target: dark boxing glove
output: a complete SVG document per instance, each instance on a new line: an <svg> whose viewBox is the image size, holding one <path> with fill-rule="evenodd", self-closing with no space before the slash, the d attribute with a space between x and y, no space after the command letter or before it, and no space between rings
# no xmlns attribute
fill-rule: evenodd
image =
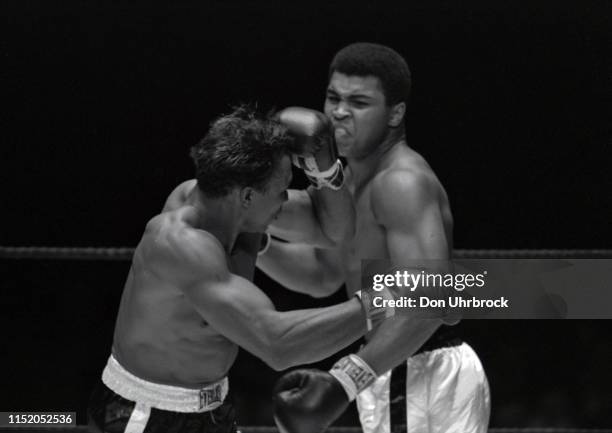
<svg viewBox="0 0 612 433"><path fill-rule="evenodd" d="M296 139L301 152L293 156L293 161L296 166L303 169L310 182L318 189L326 187L336 190L341 188L344 179L342 165L338 158L330 121L323 113L305 108L299 107L289 107L277 113L277 118L289 131Z"/></svg>
<svg viewBox="0 0 612 433"><path fill-rule="evenodd" d="M338 361L329 372L311 369L307 370L295 370L281 377L274 388L274 416L277 427L281 433L320 433L324 431L345 411L349 404L359 392L368 386L375 380L376 376L370 367L356 355L350 355Z"/></svg>

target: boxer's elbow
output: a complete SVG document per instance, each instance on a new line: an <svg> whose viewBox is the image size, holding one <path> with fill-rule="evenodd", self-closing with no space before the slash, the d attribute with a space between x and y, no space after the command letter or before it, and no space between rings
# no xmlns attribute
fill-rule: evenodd
<svg viewBox="0 0 612 433"><path fill-rule="evenodd" d="M348 239L352 239L355 234L355 227L353 223L348 222L340 226L335 227L331 230L325 232L325 236L330 247L335 248L340 248L346 243Z"/></svg>
<svg viewBox="0 0 612 433"><path fill-rule="evenodd" d="M308 291L311 296L317 298L322 298L330 296L339 290L345 281L345 274L338 260L334 258L331 259L325 256L324 250L316 250L315 253L317 268L310 274L314 277L310 282L310 290Z"/></svg>
<svg viewBox="0 0 612 433"><path fill-rule="evenodd" d="M354 214L343 219L336 224L327 226L322 228L328 247L329 248L340 249L355 237L356 228Z"/></svg>
<svg viewBox="0 0 612 433"><path fill-rule="evenodd" d="M297 351L293 351L289 346L281 347L279 345L278 351L265 362L275 371L282 371L305 363L312 362L309 358L304 356L303 350Z"/></svg>
<svg viewBox="0 0 612 433"><path fill-rule="evenodd" d="M276 358L265 363L275 371L283 371L291 367L292 366L290 363L286 362L283 361L282 357L280 358Z"/></svg>

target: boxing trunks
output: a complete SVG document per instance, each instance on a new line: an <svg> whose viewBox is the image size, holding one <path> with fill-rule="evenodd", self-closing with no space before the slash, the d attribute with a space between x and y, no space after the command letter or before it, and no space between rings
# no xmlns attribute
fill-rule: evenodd
<svg viewBox="0 0 612 433"><path fill-rule="evenodd" d="M200 389L190 389L152 383L137 377L125 370L111 354L102 376L102 380L93 392L88 409L88 422L90 431L109 433L189 433L193 432L206 433L236 433L235 413L232 405L225 401L228 391L228 382L226 378Z"/></svg>
<svg viewBox="0 0 612 433"><path fill-rule="evenodd" d="M469 345L456 338L438 339L432 337L417 353L394 369L378 377L374 383L357 396L357 406L364 433L487 433L490 410L490 399L488 382L479 358Z"/></svg>

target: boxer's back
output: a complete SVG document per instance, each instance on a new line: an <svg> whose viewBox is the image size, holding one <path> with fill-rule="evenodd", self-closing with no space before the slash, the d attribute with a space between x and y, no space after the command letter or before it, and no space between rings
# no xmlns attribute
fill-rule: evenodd
<svg viewBox="0 0 612 433"><path fill-rule="evenodd" d="M344 247L342 252L345 266L347 292L351 294L361 289L361 259L389 259L387 233L385 229L378 221L381 209L375 209L373 202L373 196L376 182L380 181L381 177L391 172L403 172L412 177L419 177L424 180L428 187L425 193L435 203L442 217L448 243L449 255L452 250L452 237L453 221L448 198L446 192L433 171L423 157L408 147L404 142L396 144L380 161L375 173L365 184L357 188L353 181L352 176L347 177L347 182L353 196L356 209L356 230L352 242ZM398 197L397 200L406 200L406 197Z"/></svg>
<svg viewBox="0 0 612 433"><path fill-rule="evenodd" d="M181 208L163 213L150 221L141 241L136 249L129 275L123 292L114 335L113 352L118 361L129 371L139 377L153 382L185 387L197 388L220 379L226 375L237 354L237 346L210 328L184 295L181 288L187 268L181 267L180 261L169 259L171 243L165 241L176 230L194 230L184 222L185 209Z"/></svg>

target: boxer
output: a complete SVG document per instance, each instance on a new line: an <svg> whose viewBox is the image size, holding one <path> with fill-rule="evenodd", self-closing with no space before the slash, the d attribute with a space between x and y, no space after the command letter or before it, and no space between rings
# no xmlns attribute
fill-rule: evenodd
<svg viewBox="0 0 612 433"><path fill-rule="evenodd" d="M301 228L308 225L303 219L311 213L301 207L300 218L295 218L294 207L300 206L298 195L290 191L289 200L278 219L271 225L270 232L289 243L273 241L266 254L259 258L257 265L271 277L291 289L316 296L328 296L344 283L350 296L361 288L361 259L386 259L396 263L411 260L447 260L451 259L453 219L447 195L441 183L425 159L406 143L404 120L411 84L410 72L405 60L394 50L378 44L358 43L349 45L338 52L331 63L325 102L325 113L332 123L339 153L347 160L346 182L356 206L356 231L337 246L322 246ZM439 320L396 315L367 335L367 343L359 353L341 361L330 373L299 371L279 380L276 398L276 419L280 429L286 432L318 432L328 425L344 410L349 400L356 399L364 433L388 433L392 431L427 432L486 432L490 408L488 383L480 361L469 345L452 336L452 331Z"/></svg>
<svg viewBox="0 0 612 433"><path fill-rule="evenodd" d="M343 186L341 165L334 159L328 119L320 113L296 107L281 111L277 119L259 118L246 106L214 121L204 138L193 148L191 154L196 166L196 180L181 184L169 197L162 212L149 221L135 252L120 303L110 357L91 399L88 411L90 430L109 432L236 432L235 416L231 403L226 400L229 386L227 374L236 357L239 345L277 370L326 358L366 333L368 306L357 298L326 308L278 312L269 298L250 281L261 240L260 234L279 213L287 198L287 190L292 174L292 156L302 164L318 187L308 192L317 220L310 228L319 238L321 244L334 245L334 237L352 231L353 211L350 196Z"/></svg>

